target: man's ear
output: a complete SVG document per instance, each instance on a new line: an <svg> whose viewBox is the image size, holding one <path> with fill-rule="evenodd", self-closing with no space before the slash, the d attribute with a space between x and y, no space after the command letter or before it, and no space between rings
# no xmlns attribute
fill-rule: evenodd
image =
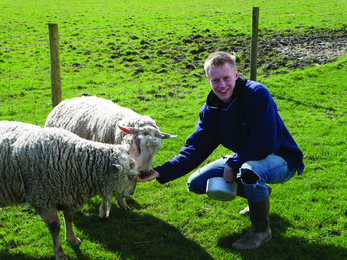
<svg viewBox="0 0 347 260"><path fill-rule="evenodd" d="M239 71L240 70L236 69L235 80L237 80L239 76Z"/></svg>

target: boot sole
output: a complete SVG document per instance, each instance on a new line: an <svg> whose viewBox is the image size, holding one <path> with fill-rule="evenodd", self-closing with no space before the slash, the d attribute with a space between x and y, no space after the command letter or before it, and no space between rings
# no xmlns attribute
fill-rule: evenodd
<svg viewBox="0 0 347 260"><path fill-rule="evenodd" d="M238 241L236 241L236 242L232 244L232 248L236 250L254 250L258 249L264 245L268 243L272 240L272 236L270 236L265 242L260 245L256 247L249 247L237 245Z"/></svg>

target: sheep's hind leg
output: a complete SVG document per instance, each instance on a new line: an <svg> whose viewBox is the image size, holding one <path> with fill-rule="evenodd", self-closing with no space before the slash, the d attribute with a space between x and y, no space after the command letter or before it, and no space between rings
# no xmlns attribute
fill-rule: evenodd
<svg viewBox="0 0 347 260"><path fill-rule="evenodd" d="M57 260L66 260L68 259L64 253L59 240L60 224L60 222L56 211L55 209L44 213L41 216L43 220L46 224L51 234L53 242L53 257Z"/></svg>
<svg viewBox="0 0 347 260"><path fill-rule="evenodd" d="M65 237L66 241L69 241L71 245L77 245L81 244L81 241L74 233L72 225L73 212L65 211L63 212L65 224Z"/></svg>

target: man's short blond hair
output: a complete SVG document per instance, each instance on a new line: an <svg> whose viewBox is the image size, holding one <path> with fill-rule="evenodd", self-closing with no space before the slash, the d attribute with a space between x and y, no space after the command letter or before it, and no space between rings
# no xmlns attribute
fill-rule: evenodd
<svg viewBox="0 0 347 260"><path fill-rule="evenodd" d="M236 65L236 61L235 56L231 55L230 53L222 52L214 52L216 53L211 53L206 60L204 65L204 69L207 77L208 77L208 72L210 68L223 65L228 62L232 69L237 70Z"/></svg>

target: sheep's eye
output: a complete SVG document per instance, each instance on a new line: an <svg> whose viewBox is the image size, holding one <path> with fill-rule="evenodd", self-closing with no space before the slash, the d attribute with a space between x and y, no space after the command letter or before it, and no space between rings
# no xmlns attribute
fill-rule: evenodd
<svg viewBox="0 0 347 260"><path fill-rule="evenodd" d="M141 145L140 147L141 143L141 139L137 138L136 138L134 142L135 142L135 145L137 150L140 155L141 153Z"/></svg>
<svg viewBox="0 0 347 260"><path fill-rule="evenodd" d="M141 139L137 138L136 137L135 141L134 141L136 146L139 147L140 147L141 141Z"/></svg>

